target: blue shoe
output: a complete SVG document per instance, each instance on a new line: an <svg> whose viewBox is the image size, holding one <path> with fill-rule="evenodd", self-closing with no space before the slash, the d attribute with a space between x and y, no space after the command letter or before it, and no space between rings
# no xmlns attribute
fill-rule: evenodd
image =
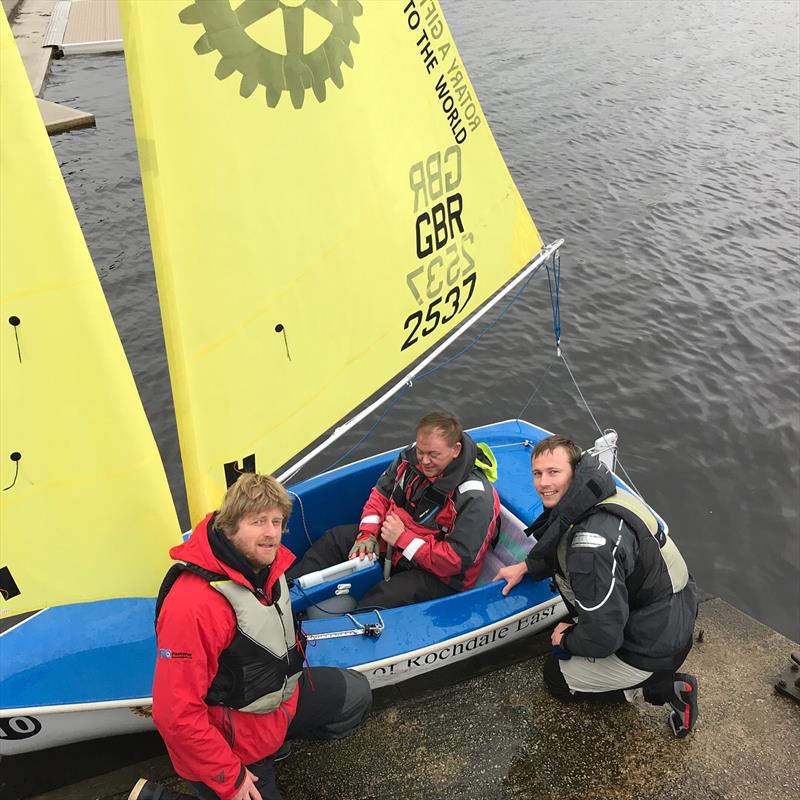
<svg viewBox="0 0 800 800"><path fill-rule="evenodd" d="M674 698L668 702L672 710L669 719L670 725L675 735L680 738L686 737L692 730L697 719L698 709L697 701L698 695L698 684L696 678L691 674L676 673L674 684Z"/></svg>

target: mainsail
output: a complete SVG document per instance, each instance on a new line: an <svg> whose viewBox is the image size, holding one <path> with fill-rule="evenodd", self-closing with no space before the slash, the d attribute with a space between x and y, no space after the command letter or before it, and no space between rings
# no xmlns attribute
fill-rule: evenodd
<svg viewBox="0 0 800 800"><path fill-rule="evenodd" d="M52 605L128 596L153 596L168 564L167 548L180 540L178 524L161 461L119 339L5 16L0 14L0 304L2 379L0 418L0 619Z"/></svg>
<svg viewBox="0 0 800 800"><path fill-rule="evenodd" d="M434 0L246 0L122 2L123 30L135 124L191 515L193 520L217 505L226 482L241 468L270 472L289 460L451 332L539 252L542 241L502 159L438 5Z"/></svg>

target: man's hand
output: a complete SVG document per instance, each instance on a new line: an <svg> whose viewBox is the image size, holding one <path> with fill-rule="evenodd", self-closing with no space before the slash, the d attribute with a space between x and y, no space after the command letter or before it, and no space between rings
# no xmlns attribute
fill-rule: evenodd
<svg viewBox="0 0 800 800"><path fill-rule="evenodd" d="M245 768L245 777L239 789L231 800L262 800L262 796L254 784L259 779L251 772Z"/></svg>
<svg viewBox="0 0 800 800"><path fill-rule="evenodd" d="M385 518L381 528L381 538L390 545L395 545L398 539L405 529L404 523L396 514L390 513Z"/></svg>
<svg viewBox="0 0 800 800"><path fill-rule="evenodd" d="M566 632L573 627L573 623L560 622L553 630L551 636L551 644L554 646L561 646L561 641Z"/></svg>
<svg viewBox="0 0 800 800"><path fill-rule="evenodd" d="M523 561L513 565L504 567L498 571L492 580L504 579L506 584L502 591L503 596L507 595L513 587L517 585L528 572L526 563Z"/></svg>
<svg viewBox="0 0 800 800"><path fill-rule="evenodd" d="M378 544L377 539L374 535L370 535L369 538L360 541L356 541L354 545L349 552L348 559L358 558L362 561L365 557L371 560L375 559L377 554Z"/></svg>

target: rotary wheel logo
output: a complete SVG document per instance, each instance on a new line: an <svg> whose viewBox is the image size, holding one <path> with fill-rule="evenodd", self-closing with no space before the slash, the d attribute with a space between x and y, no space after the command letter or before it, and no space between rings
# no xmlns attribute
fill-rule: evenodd
<svg viewBox="0 0 800 800"><path fill-rule="evenodd" d="M311 88L319 103L325 101L327 79L340 89L345 84L340 65L354 66L350 45L359 42L359 35L353 24L354 18L362 14L361 3L355 0L244 0L234 9L235 0L197 0L178 14L182 24L202 25L205 31L195 44L194 50L201 56L217 51L220 58L214 75L222 81L236 71L241 75L240 96L249 98L260 84L266 88L266 104L272 108L276 107L284 91L288 91L293 107L302 108L306 89Z"/></svg>

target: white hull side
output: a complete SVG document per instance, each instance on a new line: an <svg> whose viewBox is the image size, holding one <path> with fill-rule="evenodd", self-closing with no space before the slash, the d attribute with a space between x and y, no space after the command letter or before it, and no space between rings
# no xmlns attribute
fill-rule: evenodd
<svg viewBox="0 0 800 800"><path fill-rule="evenodd" d="M365 675L374 689L389 686L451 664L464 661L475 655L481 654L539 632L566 614L566 609L560 598L556 597L533 609L529 609L485 627L437 644L393 657L353 667Z"/></svg>
<svg viewBox="0 0 800 800"><path fill-rule="evenodd" d="M0 719L0 756L7 756L40 750L92 739L102 739L110 736L154 730L149 707L135 706L122 706L104 707L100 702L85 710L72 710L68 708L55 712L42 709L35 713L15 713Z"/></svg>
<svg viewBox="0 0 800 800"><path fill-rule="evenodd" d="M147 698L129 702L136 705L125 705L123 701L48 708L17 709L0 720L0 756L20 754L87 740L154 729ZM375 662L358 665L353 668L366 675L373 689L386 687L455 663L465 661L471 657L534 634L551 625L567 612L560 598L554 598L533 609L529 609L485 627L434 645Z"/></svg>

